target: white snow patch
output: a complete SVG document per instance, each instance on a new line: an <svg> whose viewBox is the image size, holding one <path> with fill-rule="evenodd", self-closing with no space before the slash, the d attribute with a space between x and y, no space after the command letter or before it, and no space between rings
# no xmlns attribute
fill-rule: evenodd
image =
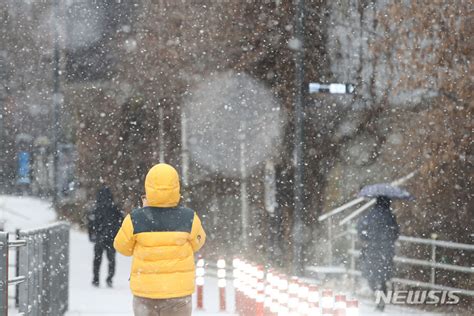
<svg viewBox="0 0 474 316"><path fill-rule="evenodd" d="M4 225L4 230L12 233L16 229L29 229L41 227L55 221L56 215L54 211L51 207L51 200L44 200L36 198L23 196L10 196L0 195L0 226Z"/></svg>

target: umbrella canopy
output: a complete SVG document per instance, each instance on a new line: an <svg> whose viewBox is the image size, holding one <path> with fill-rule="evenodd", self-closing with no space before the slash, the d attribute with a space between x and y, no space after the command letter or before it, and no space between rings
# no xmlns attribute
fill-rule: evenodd
<svg viewBox="0 0 474 316"><path fill-rule="evenodd" d="M374 198L381 196L384 196L393 199L413 200L414 198L409 192L397 186L387 183L380 183L376 184L368 185L362 188L358 195L359 197Z"/></svg>

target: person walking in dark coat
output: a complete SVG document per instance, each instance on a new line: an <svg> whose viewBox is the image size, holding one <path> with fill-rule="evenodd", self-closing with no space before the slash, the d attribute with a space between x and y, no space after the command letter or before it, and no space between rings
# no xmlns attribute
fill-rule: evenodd
<svg viewBox="0 0 474 316"><path fill-rule="evenodd" d="M376 205L365 215L359 221L357 227L358 236L363 245L361 251L360 261L361 263L362 276L368 280L369 285L373 291L383 291L386 295L387 291L386 282L391 279L394 268L395 243L399 236L399 226L393 213L390 207L392 201L388 198L383 196L379 196L376 201ZM383 306L378 306L379 309L383 309Z"/></svg>
<svg viewBox="0 0 474 316"><path fill-rule="evenodd" d="M93 279L92 284L95 286L99 286L99 275L103 252L105 252L109 263L108 266L108 275L106 280L107 286L112 287L112 280L115 273L115 254L116 252L113 246L114 238L120 228L123 218L122 213L114 203L111 191L108 187L104 186L97 193L95 207L89 217L89 237L91 241L95 243L94 248L93 271Z"/></svg>

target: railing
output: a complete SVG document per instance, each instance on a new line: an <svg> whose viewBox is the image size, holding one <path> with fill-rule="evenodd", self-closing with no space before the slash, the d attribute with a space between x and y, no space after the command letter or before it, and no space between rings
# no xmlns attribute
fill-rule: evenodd
<svg viewBox="0 0 474 316"><path fill-rule="evenodd" d="M26 277L24 276L18 276L9 279L9 252L10 248L20 247L26 245L26 240L18 240L9 242L9 234L5 232L0 232L0 315L8 315L8 302L9 298L8 293L8 287L11 285L16 285L21 283L25 281Z"/></svg>
<svg viewBox="0 0 474 316"><path fill-rule="evenodd" d="M8 241L8 233L0 233L0 316L8 316L8 286L19 284L18 293L16 299L18 303L18 310L21 315L29 316L52 315L64 315L68 308L69 268L69 225L65 223L57 223L43 228L18 232L18 241ZM7 250L12 247L20 247L17 262L19 275L8 280L9 255Z"/></svg>
<svg viewBox="0 0 474 316"><path fill-rule="evenodd" d="M474 289L457 288L443 285L436 283L436 270L439 269L450 271L470 274L474 273L474 267L463 266L459 265L442 263L437 261L437 254L438 248L448 248L457 250L474 251L474 244L468 244L458 243L434 239L429 239L405 236L400 236L397 243L404 242L408 243L426 245L431 247L430 258L425 260L400 256L395 256L393 261L401 265L412 265L426 267L430 268L430 278L429 282L399 278L394 278L390 281L397 284L403 284L412 286L437 290L456 291L464 295L474 296ZM331 270L334 273L346 273L350 275L360 275L361 273L356 268L356 260L360 255L360 251L356 249L356 245L357 233L355 229L351 228L335 237L338 238L346 236L349 237L350 246L347 252L350 257L349 265L340 269L331 269L315 267L308 267L308 271L319 272Z"/></svg>
<svg viewBox="0 0 474 316"><path fill-rule="evenodd" d="M344 218L340 220L337 226L341 227L347 225L355 218L371 207L376 201L375 197L370 199L363 197L358 197L340 206L325 213L318 217L318 221L322 222L327 220L327 232L328 238L326 243L328 248L328 258L331 265L333 261L333 241L339 237L333 237L334 232L333 219L336 215L348 210L355 206L359 207L349 215ZM419 171L418 169L414 171L403 177L389 183L394 186L398 186L404 183L414 177ZM365 203L361 206L357 206L363 202Z"/></svg>

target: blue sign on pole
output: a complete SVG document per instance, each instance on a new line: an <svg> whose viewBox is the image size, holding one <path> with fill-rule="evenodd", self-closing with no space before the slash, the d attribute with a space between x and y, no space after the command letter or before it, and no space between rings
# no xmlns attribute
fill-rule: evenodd
<svg viewBox="0 0 474 316"><path fill-rule="evenodd" d="M30 184L31 180L30 179L30 153L26 151L20 151L18 154L18 183L21 184Z"/></svg>

